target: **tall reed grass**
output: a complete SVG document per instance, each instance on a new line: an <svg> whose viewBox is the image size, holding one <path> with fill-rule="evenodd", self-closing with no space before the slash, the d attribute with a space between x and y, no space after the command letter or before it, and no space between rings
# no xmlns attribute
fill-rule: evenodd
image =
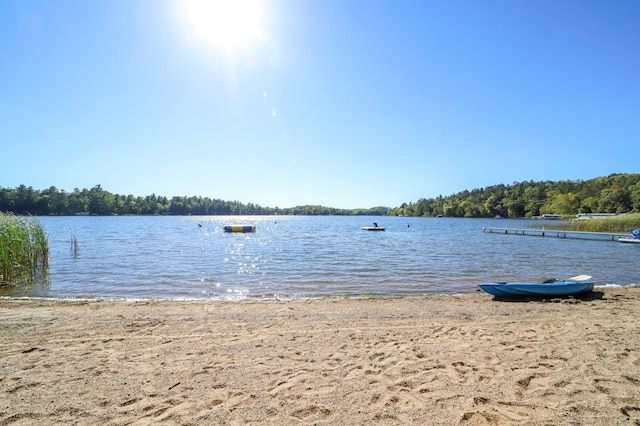
<svg viewBox="0 0 640 426"><path fill-rule="evenodd" d="M598 232L621 233L625 233L632 229L640 229L640 213L629 214L598 218L593 218L582 220L574 220L569 224L569 228L567 230L577 231Z"/></svg>
<svg viewBox="0 0 640 426"><path fill-rule="evenodd" d="M0 213L0 284L17 283L21 282L32 283L37 276L46 275L48 268L49 254L48 239L43 227L39 220L33 217L20 217L10 214Z"/></svg>

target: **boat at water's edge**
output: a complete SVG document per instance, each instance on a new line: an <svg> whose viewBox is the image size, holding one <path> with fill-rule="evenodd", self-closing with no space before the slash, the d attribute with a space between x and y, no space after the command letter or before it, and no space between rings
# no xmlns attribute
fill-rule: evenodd
<svg viewBox="0 0 640 426"><path fill-rule="evenodd" d="M621 243L633 243L640 244L640 239L627 237L619 237L617 241Z"/></svg>
<svg viewBox="0 0 640 426"><path fill-rule="evenodd" d="M640 229L633 229L629 231L631 233L632 237L621 237L616 241L623 243L640 243Z"/></svg>
<svg viewBox="0 0 640 426"><path fill-rule="evenodd" d="M509 283L487 283L479 284L480 289L497 297L522 296L533 296L537 297L554 296L569 296L589 292L593 290L595 282L583 282L563 280L547 283L519 282Z"/></svg>

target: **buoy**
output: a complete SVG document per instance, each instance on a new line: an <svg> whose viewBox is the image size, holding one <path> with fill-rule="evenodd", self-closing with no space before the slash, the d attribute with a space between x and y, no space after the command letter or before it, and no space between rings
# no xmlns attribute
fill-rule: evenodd
<svg viewBox="0 0 640 426"><path fill-rule="evenodd" d="M255 232L256 230L256 226L254 225L226 225L228 226L224 226L224 231L227 232L239 232L243 233L250 232Z"/></svg>

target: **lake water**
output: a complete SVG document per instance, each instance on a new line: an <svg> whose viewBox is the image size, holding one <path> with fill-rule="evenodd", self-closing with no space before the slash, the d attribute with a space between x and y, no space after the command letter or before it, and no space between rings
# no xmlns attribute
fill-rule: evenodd
<svg viewBox="0 0 640 426"><path fill-rule="evenodd" d="M46 282L0 290L2 296L66 297L79 298L91 297L257 299L307 297L375 295L385 296L465 293L476 292L478 283L490 281L540 280L584 274L592 275L597 284L630 284L640 282L640 247L608 241L579 240L487 233L482 232L484 226L519 228L531 226L532 220L314 216L273 216L93 217L45 217L40 219L49 236L50 258L50 273ZM223 226L230 224L257 225L256 233L224 233ZM374 222L387 228L384 232L361 231L361 226L370 226ZM78 251L74 252L71 242L76 237Z"/></svg>

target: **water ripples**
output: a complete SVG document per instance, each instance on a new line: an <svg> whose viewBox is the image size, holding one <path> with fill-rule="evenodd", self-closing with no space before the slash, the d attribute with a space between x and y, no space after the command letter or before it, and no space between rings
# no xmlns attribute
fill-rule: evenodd
<svg viewBox="0 0 640 426"><path fill-rule="evenodd" d="M369 217L47 217L41 219L49 236L51 258L49 279L46 283L3 289L2 296L97 297L228 298L318 297L342 295L411 295L441 293L450 294L476 291L478 282L538 279L585 274L593 275L597 283L632 284L640 281L640 272L637 260L640 248L612 242L519 236L482 233L482 226L519 227L531 226L531 221L519 220ZM237 223L256 225L258 231L246 234L224 233L223 226ZM375 221L388 229L383 232L366 232L359 228ZM68 248L72 235L77 238L79 252L75 253Z"/></svg>

